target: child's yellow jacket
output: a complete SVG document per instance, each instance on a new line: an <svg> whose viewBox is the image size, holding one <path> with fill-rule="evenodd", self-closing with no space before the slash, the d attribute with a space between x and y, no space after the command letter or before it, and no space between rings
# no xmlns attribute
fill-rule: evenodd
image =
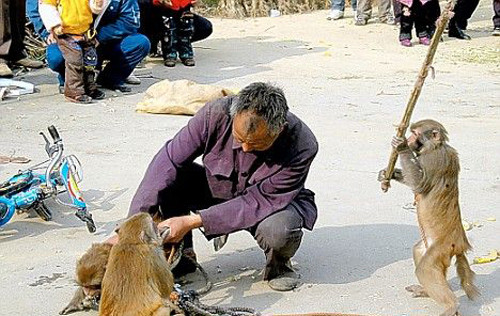
<svg viewBox="0 0 500 316"><path fill-rule="evenodd" d="M40 15L45 26L49 32L54 27L61 24L63 28L63 33L68 34L75 34L80 35L85 33L91 26L93 19L92 12L89 4L89 0L40 0L39 11Z"/></svg>

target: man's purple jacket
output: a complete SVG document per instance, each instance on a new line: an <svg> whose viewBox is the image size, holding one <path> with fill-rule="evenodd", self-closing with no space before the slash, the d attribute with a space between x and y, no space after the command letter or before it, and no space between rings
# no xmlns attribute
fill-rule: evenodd
<svg viewBox="0 0 500 316"><path fill-rule="evenodd" d="M129 216L142 211L146 212L159 204L159 192L175 183L179 169L191 163L201 155L212 197L225 201L205 209L199 210L206 236L225 234L252 227L270 215L283 209L293 202L304 220L304 227L311 230L317 218L317 211L312 191L303 188L311 164L318 150L318 144L312 132L301 120L291 113L287 113L287 124L282 132L270 148L262 152L243 152L240 144L234 140L232 133L232 118L229 112L232 103L237 101L237 96L230 96L208 103L170 140L160 150L150 164L130 206Z"/></svg>

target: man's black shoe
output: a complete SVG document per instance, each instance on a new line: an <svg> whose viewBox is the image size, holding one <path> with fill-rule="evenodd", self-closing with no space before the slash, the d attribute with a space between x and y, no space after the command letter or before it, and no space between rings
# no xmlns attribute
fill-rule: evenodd
<svg viewBox="0 0 500 316"><path fill-rule="evenodd" d="M181 60L184 65L190 67L195 66L195 62L193 58L186 58Z"/></svg>
<svg viewBox="0 0 500 316"><path fill-rule="evenodd" d="M167 67L175 67L176 63L176 59L168 58L164 60L164 65Z"/></svg>
<svg viewBox="0 0 500 316"><path fill-rule="evenodd" d="M97 100L101 100L105 98L106 95L105 94L103 91L97 89L92 91L91 91L87 94L93 99Z"/></svg>
<svg viewBox="0 0 500 316"><path fill-rule="evenodd" d="M460 39L466 40L470 40L471 38L469 35L464 32L465 31L461 29L456 25L452 27L450 26L448 34L449 37L454 37Z"/></svg>

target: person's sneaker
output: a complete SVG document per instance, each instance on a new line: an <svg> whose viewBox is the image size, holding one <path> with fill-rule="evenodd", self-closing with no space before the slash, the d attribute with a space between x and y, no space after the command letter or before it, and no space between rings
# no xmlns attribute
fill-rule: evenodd
<svg viewBox="0 0 500 316"><path fill-rule="evenodd" d="M423 45L428 46L430 45L430 41L429 37L425 36L424 37L420 37L419 39L419 43Z"/></svg>
<svg viewBox="0 0 500 316"><path fill-rule="evenodd" d="M500 26L496 26L496 28L495 26L492 32L492 36L500 36Z"/></svg>
<svg viewBox="0 0 500 316"><path fill-rule="evenodd" d="M407 47L411 47L412 45L411 40L409 39L404 39L400 40L401 45Z"/></svg>
<svg viewBox="0 0 500 316"><path fill-rule="evenodd" d="M164 60L164 65L167 67L175 67L176 63L176 59L170 58L168 58Z"/></svg>
<svg viewBox="0 0 500 316"><path fill-rule="evenodd" d="M193 248L187 248L183 250L183 253L179 262L172 270L172 272L175 278L179 278L187 274L195 272L197 268L196 264L197 260L196 253L195 253Z"/></svg>
<svg viewBox="0 0 500 316"><path fill-rule="evenodd" d="M358 26L363 26L367 24L367 20L365 18L357 16L359 17L356 18L355 25Z"/></svg>
<svg viewBox="0 0 500 316"><path fill-rule="evenodd" d="M41 68L45 65L44 64L43 62L25 57L13 62L14 65L21 66L29 68Z"/></svg>
<svg viewBox="0 0 500 316"><path fill-rule="evenodd" d="M65 96L66 100L67 100L74 103L83 104L88 104L92 103L92 99L90 96L83 94L85 95L71 96Z"/></svg>
<svg viewBox="0 0 500 316"><path fill-rule="evenodd" d="M382 23L384 23L388 25L394 25L396 24L395 21L394 17L391 15L388 16L380 19L381 24Z"/></svg>
<svg viewBox="0 0 500 316"><path fill-rule="evenodd" d="M344 14L344 12L336 9L332 9L328 15L327 18L327 20L337 20L343 18Z"/></svg>
<svg viewBox="0 0 500 316"><path fill-rule="evenodd" d="M186 58L181 60L184 65L190 67L195 66L195 62L193 58Z"/></svg>
<svg viewBox="0 0 500 316"><path fill-rule="evenodd" d="M58 90L59 94L64 94L64 91L65 89L63 85L59 85L61 86L58 86Z"/></svg>
<svg viewBox="0 0 500 316"><path fill-rule="evenodd" d="M141 84L141 80L137 77L133 75L131 75L125 79L125 83L135 85L139 85Z"/></svg>
<svg viewBox="0 0 500 316"><path fill-rule="evenodd" d="M104 99L106 95L105 94L104 92L98 89L97 89L90 91L88 94L91 98L96 100L100 100Z"/></svg>
<svg viewBox="0 0 500 316"><path fill-rule="evenodd" d="M11 69L10 69L6 63L2 62L0 62L0 77L13 77L13 73Z"/></svg>
<svg viewBox="0 0 500 316"><path fill-rule="evenodd" d="M268 284L270 288L276 291L290 291L296 288L300 283L299 278L301 277L295 272L286 272L268 281Z"/></svg>

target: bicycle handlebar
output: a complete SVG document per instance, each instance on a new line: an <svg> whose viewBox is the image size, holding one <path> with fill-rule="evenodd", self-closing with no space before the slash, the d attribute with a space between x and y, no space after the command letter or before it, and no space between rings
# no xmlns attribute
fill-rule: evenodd
<svg viewBox="0 0 500 316"><path fill-rule="evenodd" d="M54 141L54 145L50 146L51 149L49 151L50 161L45 173L46 179L46 186L54 189L56 188L50 180L50 176L53 170L60 162L62 157L63 151L63 147L62 140L57 130L53 124L47 128L50 134Z"/></svg>
<svg viewBox="0 0 500 316"><path fill-rule="evenodd" d="M55 143L56 143L62 140L61 139L57 130L54 125L52 125L48 127L48 130Z"/></svg>

